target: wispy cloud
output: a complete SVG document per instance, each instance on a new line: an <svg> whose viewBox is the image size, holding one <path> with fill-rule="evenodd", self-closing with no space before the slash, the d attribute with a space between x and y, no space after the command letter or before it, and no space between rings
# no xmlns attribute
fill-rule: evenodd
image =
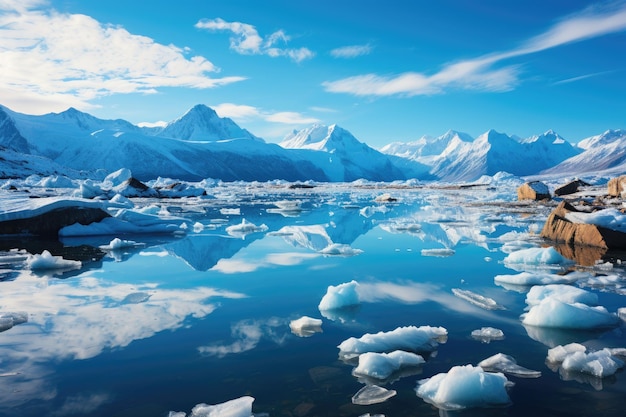
<svg viewBox="0 0 626 417"><path fill-rule="evenodd" d="M52 105L64 110L69 105L83 109L93 108L92 100L112 94L143 93L154 93L161 87L211 88L243 80L237 76L215 78L209 74L219 72L219 68L202 56L190 56L188 49L157 43L151 38L134 34L119 26L103 24L86 15L60 13L54 10L38 7L44 3L36 0L22 1L0 0L0 90L5 104L18 111L39 112L53 111Z"/></svg>
<svg viewBox="0 0 626 417"><path fill-rule="evenodd" d="M603 71L601 72L593 73L569 78L557 81L553 83L553 85L566 84L594 77L608 74L614 72L612 71Z"/></svg>
<svg viewBox="0 0 626 417"><path fill-rule="evenodd" d="M471 59L449 63L437 72L430 74L419 72L407 72L392 76L385 76L374 74L364 74L333 81L327 81L322 84L328 92L347 93L360 96L381 96L400 95L407 96L439 94L453 88L469 90L494 91L507 91L513 89L519 83L520 69L518 65L510 65L498 68L495 66L506 60L609 34L626 30L626 4L621 2L603 7L590 7L579 13L565 18L543 33L528 40L518 47L507 51L490 54Z"/></svg>
<svg viewBox="0 0 626 417"><path fill-rule="evenodd" d="M238 121L245 121L255 119L261 119L269 122L293 125L303 125L321 122L318 118L308 117L297 112L268 112L253 106L245 105L241 105L230 103L223 103L211 107L222 117L228 117Z"/></svg>
<svg viewBox="0 0 626 417"><path fill-rule="evenodd" d="M278 47L282 44L286 45L291 39L283 30L277 31L265 37L260 36L256 28L252 25L239 22L228 22L220 18L214 19L203 19L197 22L195 28L217 31L224 31L231 32L233 36L230 39L230 48L239 54L254 55L267 55L271 57L276 57L285 56L298 63L311 58L315 55L312 51L305 47L297 48Z"/></svg>
<svg viewBox="0 0 626 417"><path fill-rule="evenodd" d="M340 58L353 58L364 55L367 55L371 53L372 49L371 45L368 44L364 45L356 45L346 46L334 49L329 52L333 57Z"/></svg>

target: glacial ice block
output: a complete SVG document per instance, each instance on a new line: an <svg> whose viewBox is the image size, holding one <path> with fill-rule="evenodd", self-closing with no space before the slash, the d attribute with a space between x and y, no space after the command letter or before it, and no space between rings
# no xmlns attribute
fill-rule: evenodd
<svg viewBox="0 0 626 417"><path fill-rule="evenodd" d="M415 367L425 363L423 357L417 354L400 350L397 350L389 353L367 352L358 356L358 365L353 371L353 375L358 376L366 376L382 380L390 376L397 371L404 367Z"/></svg>

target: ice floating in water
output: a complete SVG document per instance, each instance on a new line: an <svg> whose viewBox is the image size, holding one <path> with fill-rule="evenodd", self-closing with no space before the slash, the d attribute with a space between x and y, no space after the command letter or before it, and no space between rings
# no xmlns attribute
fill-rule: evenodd
<svg viewBox="0 0 626 417"><path fill-rule="evenodd" d="M491 298L480 295L468 290L464 290L456 288L453 288L452 291L454 295L475 305L484 309L491 310L499 310L506 309Z"/></svg>
<svg viewBox="0 0 626 417"><path fill-rule="evenodd" d="M258 226L254 224L249 222L243 218L241 223L237 225L232 225L227 227L226 231L229 235L237 237L244 237L249 234L261 232L264 232L268 230L268 226L264 224Z"/></svg>
<svg viewBox="0 0 626 417"><path fill-rule="evenodd" d="M325 248L318 252L325 255L342 256L354 256L362 253L363 251L359 249L355 249L349 246L350 245L340 244L335 243L329 245Z"/></svg>
<svg viewBox="0 0 626 417"><path fill-rule="evenodd" d="M532 248L516 251L511 253L504 259L504 263L509 266L519 265L530 266L565 266L574 264L574 262L564 257L556 251L555 247L549 247L547 248Z"/></svg>
<svg viewBox="0 0 626 417"><path fill-rule="evenodd" d="M273 202L273 203L278 209L288 211L298 211L302 210L302 202L299 200L284 200L280 201Z"/></svg>
<svg viewBox="0 0 626 417"><path fill-rule="evenodd" d="M476 329L471 332L471 337L476 340L478 340L484 343L489 343L493 340L502 340L505 338L504 334L502 330L491 327L483 327L480 329Z"/></svg>
<svg viewBox="0 0 626 417"><path fill-rule="evenodd" d="M404 367L415 367L425 363L423 357L417 354L400 350L398 350L388 353L367 352L358 356L358 365L353 371L353 376L366 376L382 380L387 378Z"/></svg>
<svg viewBox="0 0 626 417"><path fill-rule="evenodd" d="M548 351L547 361L556 364L560 363L560 370L568 372L579 372L589 374L599 378L603 378L615 374L619 368L624 367L624 362L613 355L613 350L606 348L598 351L587 353L585 346L577 343L572 343L567 345L554 347Z"/></svg>
<svg viewBox="0 0 626 417"><path fill-rule="evenodd" d="M316 319L306 316L304 316L296 320L292 320L289 325L292 333L297 335L301 337L308 337L316 333L321 332L322 320L320 319Z"/></svg>
<svg viewBox="0 0 626 417"><path fill-rule="evenodd" d="M359 338L352 337L345 340L337 347L340 349L339 356L343 359L349 359L358 356L363 353L370 352L390 352L396 350L403 350L415 352L431 352L435 350L439 343L444 343L447 339L447 330L442 327L420 326L421 327L409 326L405 327L399 327L392 331L386 332L379 332L375 334L365 334Z"/></svg>
<svg viewBox="0 0 626 417"><path fill-rule="evenodd" d="M240 215L241 213L240 208L222 208L221 210L220 208L220 213L223 215Z"/></svg>
<svg viewBox="0 0 626 417"><path fill-rule="evenodd" d="M622 308L619 308L618 311L618 316L624 321L626 321L626 307Z"/></svg>
<svg viewBox="0 0 626 417"><path fill-rule="evenodd" d="M396 395L397 392L394 390L389 390L379 386L375 385L366 385L357 392L352 398L352 403L358 405L369 405L374 404L381 403L392 397Z"/></svg>
<svg viewBox="0 0 626 417"><path fill-rule="evenodd" d="M318 310L329 310L338 309L350 306L358 305L360 303L358 291L359 284L354 279L353 281L335 286L329 286L326 293L323 297L318 306Z"/></svg>
<svg viewBox="0 0 626 417"><path fill-rule="evenodd" d="M126 248L131 248L136 247L141 245L134 241L128 240L123 240L119 238L114 238L108 245L104 245L100 246L101 249L106 250L120 250Z"/></svg>
<svg viewBox="0 0 626 417"><path fill-rule="evenodd" d="M447 257L451 256L455 254L455 251L451 249L445 248L442 248L438 249L422 249L421 251L421 255L424 256L443 257Z"/></svg>
<svg viewBox="0 0 626 417"><path fill-rule="evenodd" d="M419 381L416 390L417 396L441 409L448 410L458 410L470 408L500 407L510 405L511 401L508 395L507 388L513 385L502 373L487 373L480 367L470 365L452 367L447 373L441 373L427 379Z"/></svg>
<svg viewBox="0 0 626 417"><path fill-rule="evenodd" d="M52 270L56 269L69 270L77 269L81 268L82 264L80 261L68 260L64 259L60 256L53 256L49 251L45 250L40 254L29 255L26 261L27 268L34 270Z"/></svg>
<svg viewBox="0 0 626 417"><path fill-rule="evenodd" d="M548 327L570 329L585 329L604 328L611 327L617 324L618 320L617 316L608 312L605 307L599 306L593 307L580 303L567 303L559 300L554 297L549 297L540 301L539 304L532 306L529 312L521 316L523 324L542 327Z"/></svg>
<svg viewBox="0 0 626 417"><path fill-rule="evenodd" d="M537 378L541 376L541 372L528 369L518 365L515 359L511 356L499 353L480 362L478 366L484 370L490 372L500 372L522 378Z"/></svg>
<svg viewBox="0 0 626 417"><path fill-rule="evenodd" d="M596 294L577 287L573 287L568 285L556 284L551 285L541 286L535 286L530 289L526 297L526 302L530 307L541 303L544 299L549 298L555 299L565 303L581 303L589 305L598 305L598 298Z"/></svg>
<svg viewBox="0 0 626 417"><path fill-rule="evenodd" d="M245 396L216 405L198 404L194 407L188 417L252 417L252 405L254 398L249 396ZM170 411L167 417L186 417L186 413Z"/></svg>
<svg viewBox="0 0 626 417"><path fill-rule="evenodd" d="M28 313L24 312L6 312L4 313L0 313L0 332L2 332L11 329L13 326L24 323L28 321Z"/></svg>
<svg viewBox="0 0 626 417"><path fill-rule="evenodd" d="M558 284L564 284L573 283L579 280L590 278L593 275L583 272L574 272L563 275L557 274L522 272L518 274L508 275L496 275L493 280L497 283L524 286Z"/></svg>

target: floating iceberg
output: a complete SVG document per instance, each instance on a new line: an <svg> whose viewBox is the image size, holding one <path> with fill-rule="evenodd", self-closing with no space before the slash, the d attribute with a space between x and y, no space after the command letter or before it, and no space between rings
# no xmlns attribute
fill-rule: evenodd
<svg viewBox="0 0 626 417"><path fill-rule="evenodd" d="M547 360L554 364L560 363L560 370L568 372L579 372L589 374L599 378L603 378L615 374L620 368L624 367L624 362L614 356L613 351L607 348L598 351L587 353L586 347L577 343L573 343L565 346L558 346L548 351Z"/></svg>
<svg viewBox="0 0 626 417"><path fill-rule="evenodd" d="M542 300L539 304L532 306L529 312L522 315L522 322L527 325L543 327L549 327L569 329L588 329L612 327L618 323L618 317L614 314L609 313L604 307L600 306L593 307L580 303L567 303L551 297Z"/></svg>
<svg viewBox="0 0 626 417"><path fill-rule="evenodd" d="M375 404L383 402L392 397L396 395L397 392L394 390L389 390L379 386L375 385L366 385L357 392L352 398L352 403L358 405L368 405Z"/></svg>
<svg viewBox="0 0 626 417"><path fill-rule="evenodd" d="M424 358L417 354L400 350L396 350L389 353L366 352L358 356L358 365L353 371L353 375L358 376L365 376L383 380L387 378L404 367L415 367L425 363Z"/></svg>
<svg viewBox="0 0 626 417"><path fill-rule="evenodd" d="M596 294L577 287L573 287L568 285L554 284L553 285L535 286L530 289L526 297L526 302L530 307L541 303L544 299L549 298L555 299L565 303L582 303L588 305L598 305L598 298Z"/></svg>
<svg viewBox="0 0 626 417"><path fill-rule="evenodd" d="M292 333L297 335L301 337L307 337L317 333L321 332L322 320L320 319L316 319L306 316L304 316L296 320L292 320L289 325Z"/></svg>
<svg viewBox="0 0 626 417"><path fill-rule="evenodd" d="M243 218L241 223L237 225L232 225L227 227L226 230L227 233L232 236L245 238L246 235L254 233L263 232L267 231L269 227L264 224L258 226L254 224L249 222Z"/></svg>
<svg viewBox="0 0 626 417"><path fill-rule="evenodd" d="M53 256L49 251L45 250L40 254L29 255L26 261L27 268L34 270L52 270L56 269L63 270L67 270L80 269L82 265L81 261L77 261L64 259L60 256Z"/></svg>
<svg viewBox="0 0 626 417"><path fill-rule="evenodd" d="M424 256L443 257L447 257L451 256L455 254L455 251L451 249L445 248L441 248L437 249L422 249L421 251L421 255Z"/></svg>
<svg viewBox="0 0 626 417"><path fill-rule="evenodd" d="M476 340L478 340L484 343L489 343L493 340L502 340L505 338L504 334L502 330L490 327L483 327L480 329L476 329L471 332L471 337Z"/></svg>
<svg viewBox="0 0 626 417"><path fill-rule="evenodd" d="M482 408L491 407L500 407L510 405L511 401L508 395L507 388L513 385L502 373L487 373L480 367L469 365L452 367L447 373L440 373L430 378L419 381L416 390L417 396L443 410L458 410L478 407Z"/></svg>
<svg viewBox="0 0 626 417"><path fill-rule="evenodd" d="M550 247L546 248L530 248L512 252L504 259L505 265L510 266L520 265L527 266L561 266L574 265L573 261L566 258L559 254L554 247Z"/></svg>
<svg viewBox="0 0 626 417"><path fill-rule="evenodd" d="M403 350L415 352L431 352L435 350L439 343L444 343L447 339L447 330L442 327L420 326L421 327L409 326L405 327L399 327L394 330L387 332L379 332L375 334L365 334L359 338L352 337L345 340L337 347L340 349L339 357L343 359L349 359L358 356L363 353L370 352L390 352L396 350Z"/></svg>
<svg viewBox="0 0 626 417"><path fill-rule="evenodd" d="M593 275L583 272L573 272L565 275L544 273L522 272L518 274L508 275L496 275L493 280L497 283L524 286L558 284L564 284L573 283L580 280L589 278Z"/></svg>
<svg viewBox="0 0 626 417"><path fill-rule="evenodd" d="M354 306L360 303L358 291L359 283L354 280L350 282L328 287L327 292L323 297L318 306L318 310L329 310L338 309L350 306Z"/></svg>
<svg viewBox="0 0 626 417"><path fill-rule="evenodd" d="M480 295L468 290L464 290L456 288L453 288L452 291L454 295L479 307L488 310L499 310L506 309L491 298Z"/></svg>
<svg viewBox="0 0 626 417"><path fill-rule="evenodd" d="M518 365L515 359L511 356L499 353L480 362L478 366L484 370L490 372L500 372L515 376L522 378L537 378L541 376L541 372L528 369Z"/></svg>
<svg viewBox="0 0 626 417"><path fill-rule="evenodd" d="M114 238L108 245L104 245L100 246L100 249L107 250L119 250L127 248L131 248L142 245L134 241L128 240L123 240L119 238Z"/></svg>
<svg viewBox="0 0 626 417"><path fill-rule="evenodd" d="M198 404L194 407L188 417L252 417L252 405L254 398L249 396L245 396L216 405ZM186 413L170 411L167 417L186 417Z"/></svg>

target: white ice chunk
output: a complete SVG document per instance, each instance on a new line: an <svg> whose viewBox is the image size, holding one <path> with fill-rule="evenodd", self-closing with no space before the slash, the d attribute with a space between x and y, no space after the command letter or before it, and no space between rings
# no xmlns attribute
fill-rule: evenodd
<svg viewBox="0 0 626 417"><path fill-rule="evenodd" d="M447 257L451 256L455 254L455 251L451 249L445 248L441 248L437 249L422 249L421 251L421 255L424 256L443 257Z"/></svg>
<svg viewBox="0 0 626 417"><path fill-rule="evenodd" d="M598 351L587 353L585 346L575 343L564 346L558 346L548 351L548 361L555 363L561 362L560 366L563 371L574 372L580 372L592 375L599 378L603 378L615 374L619 368L624 367L624 362L613 356L612 350L607 348Z"/></svg>
<svg viewBox="0 0 626 417"><path fill-rule="evenodd" d="M252 404L255 398L248 396L244 396L239 398L215 405L198 404L194 407L188 417L252 417ZM185 417L185 412L178 412L170 411L168 417Z"/></svg>
<svg viewBox="0 0 626 417"><path fill-rule="evenodd" d="M415 367L425 363L423 357L417 354L400 350L398 350L388 353L367 352L358 356L358 365L353 371L353 375L358 376L367 376L378 379L383 380L387 378L397 371L404 367Z"/></svg>
<svg viewBox="0 0 626 417"><path fill-rule="evenodd" d="M58 269L69 270L81 268L82 264L80 261L68 260L64 259L60 256L53 256L49 251L45 250L40 254L29 255L26 261L26 266L32 270L47 270Z"/></svg>
<svg viewBox="0 0 626 417"><path fill-rule="evenodd" d="M582 223L591 224L624 233L626 233L626 214L614 208L609 208L601 210L595 211L591 213L579 212L568 212L566 215L566 219L575 223Z"/></svg>
<svg viewBox="0 0 626 417"><path fill-rule="evenodd" d="M537 285L560 284L566 284L575 282L579 280L590 278L593 275L583 272L573 272L565 275L544 273L526 272L520 272L522 273L509 275L504 274L495 276L493 280L497 283L525 286Z"/></svg>
<svg viewBox="0 0 626 417"><path fill-rule="evenodd" d="M431 352L435 350L439 343L444 343L447 339L447 330L442 327L420 326L408 326L404 327L399 327L394 330L387 332L379 332L375 334L365 334L359 338L352 337L345 340L337 347L340 349L339 357L348 359L354 357L366 352L390 352L396 350L403 350L417 352Z"/></svg>
<svg viewBox="0 0 626 417"><path fill-rule="evenodd" d="M313 318L306 316L304 316L296 320L292 320L289 325L292 333L297 335L301 337L307 337L317 333L321 332L322 320Z"/></svg>
<svg viewBox="0 0 626 417"><path fill-rule="evenodd" d="M535 286L530 289L526 297L526 302L530 307L538 304L543 300L547 298L552 298L567 303L581 303L589 305L598 305L598 298L596 294L582 289L580 288L567 285L555 284L553 285Z"/></svg>
<svg viewBox="0 0 626 417"><path fill-rule="evenodd" d="M475 293L469 290L464 290L456 288L453 288L452 291L454 295L479 307L488 310L499 310L504 309L504 307L491 298Z"/></svg>
<svg viewBox="0 0 626 417"><path fill-rule="evenodd" d="M379 386L375 385L366 385L357 392L352 398L352 403L358 405L369 405L374 404L381 403L392 397L396 395L396 390L389 390Z"/></svg>
<svg viewBox="0 0 626 417"><path fill-rule="evenodd" d="M591 307L581 303L566 303L550 297L544 299L538 304L531 307L530 311L522 316L522 322L527 325L542 327L562 328L571 329L589 329L610 327L616 325L619 320L615 314L611 314L602 306Z"/></svg>
<svg viewBox="0 0 626 417"><path fill-rule="evenodd" d="M480 362L478 366L489 372L501 372L522 378L537 378L541 376L541 372L528 369L518 365L514 358L506 354L498 353Z"/></svg>
<svg viewBox="0 0 626 417"><path fill-rule="evenodd" d="M359 283L353 279L351 282L340 284L336 286L329 286L326 293L323 297L318 306L318 310L329 310L338 309L350 306L358 305L360 303L358 291Z"/></svg>
<svg viewBox="0 0 626 417"><path fill-rule="evenodd" d="M556 251L555 247L549 247L547 248L530 248L517 251L510 253L504 260L504 264L515 265L520 265L539 266L543 265L552 266L561 266L574 264L574 262L564 257Z"/></svg>
<svg viewBox="0 0 626 417"><path fill-rule="evenodd" d="M483 327L480 329L476 329L471 332L471 337L484 343L488 343L493 340L501 340L505 338L503 331L499 329L491 327Z"/></svg>
<svg viewBox="0 0 626 417"><path fill-rule="evenodd" d="M258 226L254 224L249 222L245 219L242 219L242 222L240 224L228 226L226 229L226 231L229 235L237 237L244 237L249 234L261 232L264 232L268 230L268 226L264 224Z"/></svg>
<svg viewBox="0 0 626 417"><path fill-rule="evenodd" d="M618 316L624 321L626 321L626 307L622 308L619 308L618 311Z"/></svg>
<svg viewBox="0 0 626 417"><path fill-rule="evenodd" d="M329 245L323 249L318 252L325 255L342 256L354 256L362 253L363 251L359 249L355 249L348 245L344 244L333 243Z"/></svg>
<svg viewBox="0 0 626 417"><path fill-rule="evenodd" d="M119 250L127 248L131 248L142 245L134 241L128 240L123 240L119 238L114 238L108 245L104 245L100 246L101 249L106 250Z"/></svg>
<svg viewBox="0 0 626 417"><path fill-rule="evenodd" d="M469 365L452 367L447 373L441 373L427 379L419 381L416 392L419 397L441 409L448 410L457 410L478 407L499 407L511 404L507 389L512 383L501 373L486 373L482 368Z"/></svg>

